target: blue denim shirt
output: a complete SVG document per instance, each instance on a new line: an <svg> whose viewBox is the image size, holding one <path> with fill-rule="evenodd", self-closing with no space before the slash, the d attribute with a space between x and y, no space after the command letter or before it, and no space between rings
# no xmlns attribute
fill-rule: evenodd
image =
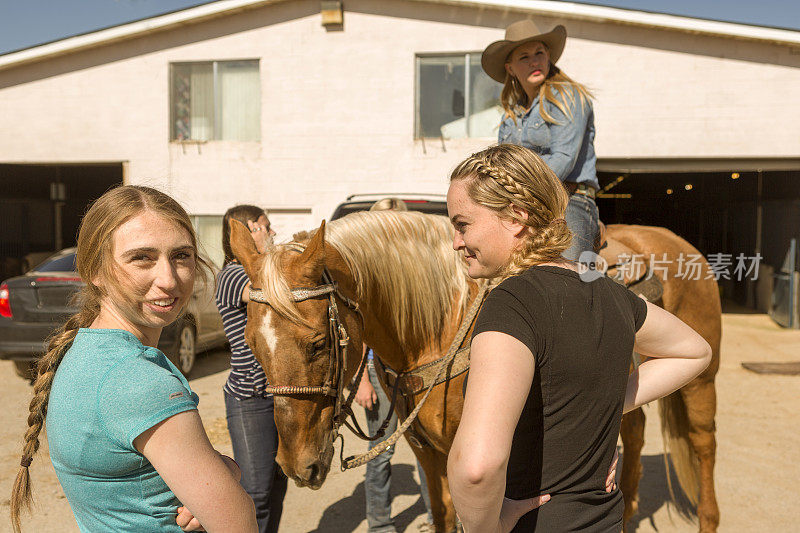
<svg viewBox="0 0 800 533"><path fill-rule="evenodd" d="M537 95L529 111L516 115L516 125L511 117L506 117L499 127L498 142L523 146L535 151L562 181L584 183L597 189L599 185L596 173L596 157L594 149L595 126L591 103L581 104L577 96L574 103L566 102L572 113L572 120L568 117L556 106L546 102L548 112L559 124L548 123L539 115L540 101ZM556 98L560 96L556 90Z"/></svg>

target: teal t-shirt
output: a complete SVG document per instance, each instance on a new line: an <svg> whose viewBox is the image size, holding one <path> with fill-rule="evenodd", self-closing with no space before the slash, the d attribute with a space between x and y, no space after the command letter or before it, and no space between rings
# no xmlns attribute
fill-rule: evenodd
<svg viewBox="0 0 800 533"><path fill-rule="evenodd" d="M160 350L143 345L131 332L113 329L81 329L58 367L51 389L46 419L46 426L51 462L82 532L181 532L175 521L178 500L147 459L134 448L133 440L146 430L177 413L197 408L199 399L191 390L186 379Z"/></svg>

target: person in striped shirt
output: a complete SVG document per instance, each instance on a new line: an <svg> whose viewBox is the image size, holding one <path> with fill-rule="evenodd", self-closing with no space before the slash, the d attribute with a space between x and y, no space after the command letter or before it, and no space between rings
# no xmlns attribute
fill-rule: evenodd
<svg viewBox="0 0 800 533"><path fill-rule="evenodd" d="M278 434L274 419L273 397L265 391L267 380L263 370L245 341L244 332L247 319L246 307L250 282L242 266L233 255L230 244L230 220L234 219L248 226L259 252L263 253L275 234L264 210L253 205L238 205L225 212L222 227L222 243L224 254L224 265L217 277L216 303L222 318L224 331L231 347L231 372L223 388L225 400L227 424L232 443L234 457L242 471L241 484L254 501L260 533L277 532L287 485L287 479L275 461L278 443Z"/></svg>

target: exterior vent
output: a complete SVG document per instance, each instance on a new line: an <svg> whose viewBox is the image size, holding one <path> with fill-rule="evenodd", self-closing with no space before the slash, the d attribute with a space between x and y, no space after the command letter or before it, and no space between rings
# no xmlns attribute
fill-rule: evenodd
<svg viewBox="0 0 800 533"><path fill-rule="evenodd" d="M322 25L326 27L331 26L341 26L343 23L343 13L342 2L339 0L321 0L321 11Z"/></svg>

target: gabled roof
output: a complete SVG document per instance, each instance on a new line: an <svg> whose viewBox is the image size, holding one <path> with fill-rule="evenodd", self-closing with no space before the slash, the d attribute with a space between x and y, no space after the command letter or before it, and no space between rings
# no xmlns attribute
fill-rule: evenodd
<svg viewBox="0 0 800 533"><path fill-rule="evenodd" d="M421 3L445 4L465 7L509 9L519 12L598 22L606 22L658 29L666 29L690 33L784 44L800 48L800 31L711 20L609 7L551 0L411 0ZM210 3L167 14L112 27L0 55L0 70L15 66L114 42L133 38L187 24L192 24L242 11L289 0L220 0Z"/></svg>
<svg viewBox="0 0 800 533"><path fill-rule="evenodd" d="M188 24L193 24L270 4L282 2L287 0L220 0L186 9L103 29L0 55L0 70L26 63L75 52L81 50L142 36L147 34L174 28Z"/></svg>

